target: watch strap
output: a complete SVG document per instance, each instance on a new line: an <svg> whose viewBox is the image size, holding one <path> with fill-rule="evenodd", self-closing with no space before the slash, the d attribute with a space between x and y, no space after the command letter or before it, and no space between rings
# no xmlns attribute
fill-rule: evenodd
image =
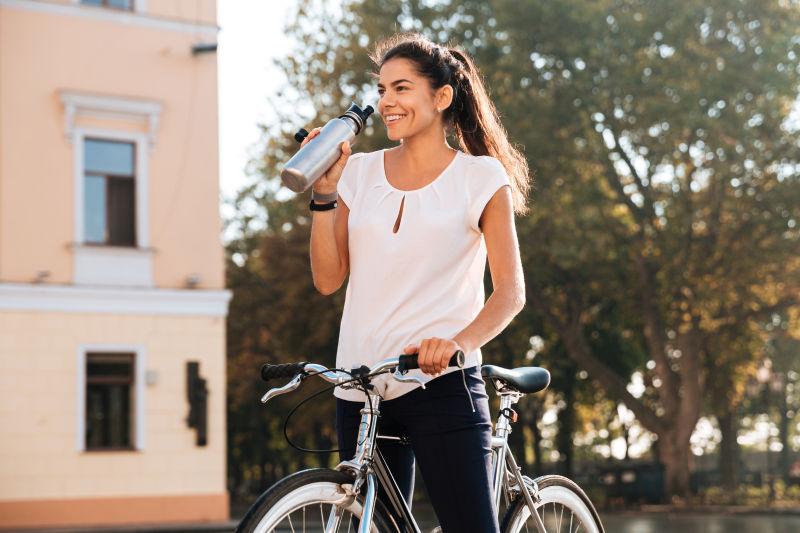
<svg viewBox="0 0 800 533"><path fill-rule="evenodd" d="M336 208L338 204L336 200L328 203L318 204L312 199L309 205L310 211L325 211L330 210Z"/></svg>

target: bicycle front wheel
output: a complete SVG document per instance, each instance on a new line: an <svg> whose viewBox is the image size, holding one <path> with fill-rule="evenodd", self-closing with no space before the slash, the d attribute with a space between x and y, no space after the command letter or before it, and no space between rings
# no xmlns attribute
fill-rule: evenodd
<svg viewBox="0 0 800 533"><path fill-rule="evenodd" d="M237 528L235 533L311 532L332 531L345 533L357 531L363 511L363 495L349 496L343 486L352 484L352 478L343 472L327 469L309 469L289 476L279 481L264 493L259 498L246 514ZM374 533L397 532L383 503L377 500L370 530Z"/></svg>
<svg viewBox="0 0 800 533"><path fill-rule="evenodd" d="M536 479L540 501L536 505L536 511L544 524L547 533L604 533L603 527L594 506L580 487L572 481L562 476L548 475ZM524 497L521 495L512 502L504 516L501 528L502 533L537 532L537 528Z"/></svg>

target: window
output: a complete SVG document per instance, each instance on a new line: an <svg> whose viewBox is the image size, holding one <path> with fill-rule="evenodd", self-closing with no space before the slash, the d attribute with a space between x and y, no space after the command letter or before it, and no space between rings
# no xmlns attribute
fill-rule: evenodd
<svg viewBox="0 0 800 533"><path fill-rule="evenodd" d="M86 353L86 395L85 424L85 450L129 450L134 448L133 430L134 382L135 355L131 353Z"/></svg>
<svg viewBox="0 0 800 533"><path fill-rule="evenodd" d="M134 0L80 0L81 4L100 7L105 7L123 10L133 11Z"/></svg>
<svg viewBox="0 0 800 533"><path fill-rule="evenodd" d="M86 138L84 144L84 236L86 243L122 246L136 246L135 199L135 143Z"/></svg>

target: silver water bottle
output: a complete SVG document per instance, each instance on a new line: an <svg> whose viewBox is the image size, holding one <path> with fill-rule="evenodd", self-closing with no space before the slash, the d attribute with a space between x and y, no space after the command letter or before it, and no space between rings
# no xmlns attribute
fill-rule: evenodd
<svg viewBox="0 0 800 533"><path fill-rule="evenodd" d="M343 141L349 141L352 147L357 134L364 128L367 119L375 110L369 105L363 111L354 102L345 113L337 118L331 120L323 127L318 135L298 151L285 165L281 173L282 182L286 187L295 192L304 192L332 166L342 156L341 145ZM302 128L294 137L298 142L302 142L309 133Z"/></svg>

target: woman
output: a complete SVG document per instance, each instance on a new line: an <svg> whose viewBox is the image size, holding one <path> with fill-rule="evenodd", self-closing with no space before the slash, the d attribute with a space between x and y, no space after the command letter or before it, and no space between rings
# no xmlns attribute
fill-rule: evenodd
<svg viewBox="0 0 800 533"><path fill-rule="evenodd" d="M528 170L524 157L510 145L473 62L466 53L438 45L417 34L401 34L379 44L371 58L378 67L378 111L386 125L389 139L401 142L395 148L351 155L350 145L343 142L341 159L314 184L312 198L311 265L315 287L323 294L335 293L349 275L337 354L337 367L347 368L368 365L399 353L419 353L420 370L414 372L431 380L424 389L383 375L374 382L382 397L380 433L407 436L412 446L381 444L385 458L409 504L413 492L415 457L444 532L489 532L499 530L492 503L490 442L492 429L485 386L480 374L480 347L500 333L525 304L524 283L513 213L524 213L528 187ZM337 389L337 430L343 458L352 458L364 395L359 391ZM484 305L483 277L487 254L494 290ZM446 367L456 349L467 354L466 371ZM461 151L447 145L448 127L457 135ZM310 142L321 130L315 128L304 142Z"/></svg>

